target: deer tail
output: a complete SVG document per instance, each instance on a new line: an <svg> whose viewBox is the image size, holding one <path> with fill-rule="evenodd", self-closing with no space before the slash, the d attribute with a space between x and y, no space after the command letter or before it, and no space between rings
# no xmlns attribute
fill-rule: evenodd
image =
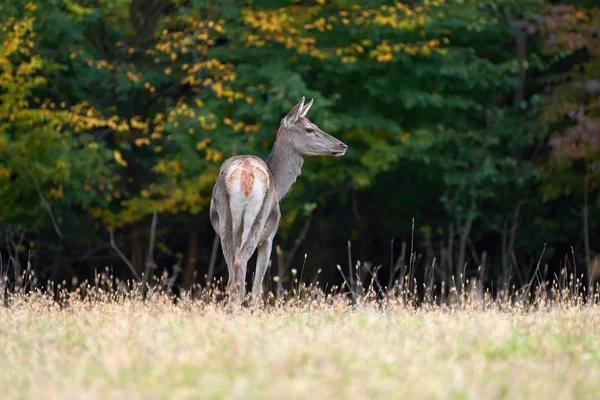
<svg viewBox="0 0 600 400"><path fill-rule="evenodd" d="M255 250L259 240L259 236L262 230L262 225L260 222L261 218L265 211L267 202L264 199L259 210L248 223L249 229L244 229L239 249L236 253L234 264L234 268L240 268L243 264L247 262Z"/></svg>

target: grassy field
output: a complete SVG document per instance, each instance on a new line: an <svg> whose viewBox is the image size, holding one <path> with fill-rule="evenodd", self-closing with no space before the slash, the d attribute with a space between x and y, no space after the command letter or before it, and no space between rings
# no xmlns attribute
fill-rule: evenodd
<svg viewBox="0 0 600 400"><path fill-rule="evenodd" d="M105 301L90 303L72 301L64 310L42 297L35 299L15 300L10 307L0 309L0 366L0 390L3 398L128 399L221 399L331 399L336 398L501 399L529 398L548 399L598 398L600 391L600 306L554 307L536 311L524 311L517 306L503 310L445 310L440 308L416 311L394 305L383 311L369 306L353 309L340 305L331 307L324 303L262 310L227 310L222 306L189 301L174 305L162 299L143 303L139 300Z"/></svg>

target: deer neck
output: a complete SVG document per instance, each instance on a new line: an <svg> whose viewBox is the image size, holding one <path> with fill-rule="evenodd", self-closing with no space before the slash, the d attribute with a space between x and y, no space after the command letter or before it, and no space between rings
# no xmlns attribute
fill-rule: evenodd
<svg viewBox="0 0 600 400"><path fill-rule="evenodd" d="M286 195L300 174L303 163L303 158L283 136L278 134L276 141L266 163L274 178L275 188L279 201Z"/></svg>

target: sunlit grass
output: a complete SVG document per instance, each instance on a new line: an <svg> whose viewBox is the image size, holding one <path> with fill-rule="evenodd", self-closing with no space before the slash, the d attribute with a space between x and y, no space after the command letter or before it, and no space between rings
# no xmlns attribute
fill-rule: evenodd
<svg viewBox="0 0 600 400"><path fill-rule="evenodd" d="M563 302L527 307L523 304L465 304L461 307L410 307L399 302L364 300L353 307L342 297L283 303L265 308L232 308L211 300L174 300L164 295L150 294L146 301L126 295L116 296L105 292L96 298L89 292L83 301L78 292L59 303L42 294L12 295L0 310L0 364L4 367L0 379L2 398L119 398L223 398L238 399L353 398L473 398L596 398L600 390L600 306Z"/></svg>

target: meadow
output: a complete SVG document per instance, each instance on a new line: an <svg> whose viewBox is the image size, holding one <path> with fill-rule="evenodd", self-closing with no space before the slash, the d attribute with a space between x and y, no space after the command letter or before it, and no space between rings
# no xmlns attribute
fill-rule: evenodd
<svg viewBox="0 0 600 400"><path fill-rule="evenodd" d="M31 0L0 0L0 367L0 399L369 399L600 399L600 10L598 0L383 1ZM227 270L210 218L212 191L224 161L232 155L252 154L268 160L284 116L304 97L315 104L307 116L322 129L349 146L343 158L307 156L301 176L283 202L266 287L275 291L265 307L232 307L199 286L226 277ZM332 294L300 290L299 281L328 287ZM472 295L467 279L489 289L493 296ZM102 269L131 284L96 281ZM159 279L163 289L139 290L152 278ZM64 280L88 283L52 286ZM437 284L451 290L427 290Z"/></svg>
<svg viewBox="0 0 600 400"><path fill-rule="evenodd" d="M145 302L133 295L65 296L60 303L40 292L27 295L12 295L0 310L0 363L3 367L0 383L3 398L88 399L272 399L338 398L501 399L506 398L595 399L600 388L600 306L564 301L550 301L531 306L521 302L485 302L447 306L412 307L401 302L366 300L351 306L345 297L326 297L282 303L260 308L232 308L215 301L182 299L176 301L164 295L150 294Z"/></svg>

